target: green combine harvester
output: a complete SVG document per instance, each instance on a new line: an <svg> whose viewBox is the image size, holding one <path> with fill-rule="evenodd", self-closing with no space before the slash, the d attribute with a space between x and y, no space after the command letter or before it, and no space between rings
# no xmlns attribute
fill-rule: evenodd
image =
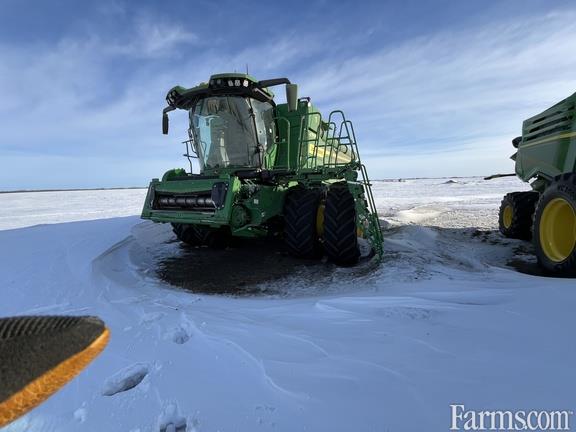
<svg viewBox="0 0 576 432"><path fill-rule="evenodd" d="M508 237L522 239L533 239L539 264L549 273L560 276L576 276L576 117L575 113L576 93L543 112L524 121L521 136L511 141L518 151L511 157L515 162L516 175L525 182L532 180L532 191L508 193L503 199L499 214L499 227L502 234Z"/></svg>
<svg viewBox="0 0 576 432"><path fill-rule="evenodd" d="M382 234L366 169L360 159L353 126L342 111L334 111L325 119L307 98L298 98L296 85L285 78L258 81L246 74L230 73L213 75L208 82L189 89L177 86L169 91L167 97L168 106L163 111L163 133L168 134L168 112L178 109L187 110L189 118L188 140L184 142L191 171L173 169L165 173L161 180L152 179L142 213L142 218L163 223L171 223L177 237L188 245L223 247L234 237L252 238L281 237L291 255L303 258L321 258L324 254L337 265L350 266L358 262L360 255L359 238L365 238L379 258L382 254ZM269 87L286 84L286 103L277 105ZM197 159L200 173L193 173L193 159Z"/></svg>

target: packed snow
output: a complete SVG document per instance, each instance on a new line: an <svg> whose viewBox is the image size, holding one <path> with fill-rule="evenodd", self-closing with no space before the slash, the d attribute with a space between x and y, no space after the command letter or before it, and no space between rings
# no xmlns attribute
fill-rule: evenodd
<svg viewBox="0 0 576 432"><path fill-rule="evenodd" d="M293 262L274 246L242 246L218 252L201 249L190 250L176 242L168 226L142 221L138 217L145 190L0 194L0 285L5 298L0 304L0 315L45 314L99 315L107 324L112 334L109 346L83 373L46 402L2 431L223 431L438 431L450 428L450 404L464 404L467 409L573 410L576 405L574 390L576 347L573 341L576 301L574 280L539 277L530 243L502 238L496 230L498 205L504 193L529 188L514 177L487 181L477 178L374 181L374 192L384 231L385 255L381 263L365 262L352 269L337 268L326 262Z"/></svg>
<svg viewBox="0 0 576 432"><path fill-rule="evenodd" d="M0 215L0 229L11 229L46 223L54 223L107 218L139 214L146 195L146 189L125 189L121 190L90 190L31 192L0 193L1 210Z"/></svg>

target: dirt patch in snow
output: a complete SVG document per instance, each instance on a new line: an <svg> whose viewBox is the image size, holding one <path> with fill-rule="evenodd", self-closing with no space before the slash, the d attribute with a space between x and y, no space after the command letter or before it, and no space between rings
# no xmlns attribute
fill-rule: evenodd
<svg viewBox="0 0 576 432"><path fill-rule="evenodd" d="M200 293L211 294L246 295L271 294L277 293L273 283L302 272L308 273L316 278L330 274L332 268L318 261L310 261L293 258L284 251L281 244L274 242L252 241L243 241L225 249L218 250L206 247L197 248L180 245L178 252L171 256L165 256L157 261L156 273L159 279L173 286Z"/></svg>

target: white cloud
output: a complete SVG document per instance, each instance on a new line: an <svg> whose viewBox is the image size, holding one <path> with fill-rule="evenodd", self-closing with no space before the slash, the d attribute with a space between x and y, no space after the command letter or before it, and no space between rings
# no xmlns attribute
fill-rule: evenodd
<svg viewBox="0 0 576 432"><path fill-rule="evenodd" d="M300 74L303 91L313 96L322 108L343 107L355 121L362 145L375 157L377 153L403 154L415 159L423 154L429 160L437 160L436 171L459 174L488 172L492 169L513 169L507 158L512 151L509 140L520 133L523 120L576 91L575 60L572 54L576 43L576 15L570 11L510 22L498 22L481 28L455 32L446 32L411 40L367 54L359 54L336 62L327 58ZM448 162L437 153L463 150L470 156L475 155L477 163L473 166ZM375 169L379 176L386 176L392 167L397 171L397 161L380 158ZM500 147L483 145L488 137L494 143L501 141ZM496 152L493 158L486 158L486 151ZM404 164L407 171L418 164Z"/></svg>
<svg viewBox="0 0 576 432"><path fill-rule="evenodd" d="M109 185L109 176L118 177L118 184L126 184L121 170L111 173L106 170L103 160L130 161L131 168L142 163L142 183L166 170L166 159L177 161L181 152L177 138L185 136L185 115L173 115L170 138L160 135L160 115L167 89L179 83L187 87L206 80L210 74L234 69L242 71L248 62L252 74L262 79L283 75L300 84L301 96L310 95L323 111L341 107L354 120L362 153L373 177L480 174L512 170L510 139L520 132L521 121L576 90L574 47L576 43L576 15L570 11L510 22L496 22L483 27L451 32L447 31L393 45L371 40L376 49L329 46L330 35L290 34L248 45L244 51L230 54L224 44L214 43L211 48L201 47L199 38L182 27L141 15L123 36L92 35L83 39L65 39L53 46L39 44L23 48L0 44L0 158L10 152L13 164L24 164L26 158L13 155L33 153L39 188L43 177L55 175L48 164L42 171L41 155L63 155L63 161L90 163L89 173ZM75 177L62 168L58 173L64 186L75 186ZM11 177L0 174L0 186L14 181ZM128 61L141 62L127 71ZM130 171L130 184L134 184L134 170Z"/></svg>
<svg viewBox="0 0 576 432"><path fill-rule="evenodd" d="M164 21L145 15L140 17L136 23L134 32L130 36L128 40L111 44L108 48L109 52L119 54L137 57L152 58L157 58L168 57L173 54L178 49L183 47L197 44L200 38L195 34L187 30L181 25Z"/></svg>

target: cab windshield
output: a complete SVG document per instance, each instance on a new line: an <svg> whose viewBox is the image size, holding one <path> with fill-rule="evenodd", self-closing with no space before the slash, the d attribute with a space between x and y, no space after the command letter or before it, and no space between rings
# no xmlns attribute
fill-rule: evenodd
<svg viewBox="0 0 576 432"><path fill-rule="evenodd" d="M218 96L201 99L190 110L190 127L201 166L201 170L229 167L261 167L263 154L268 146L273 143L273 106L269 103L238 96Z"/></svg>

